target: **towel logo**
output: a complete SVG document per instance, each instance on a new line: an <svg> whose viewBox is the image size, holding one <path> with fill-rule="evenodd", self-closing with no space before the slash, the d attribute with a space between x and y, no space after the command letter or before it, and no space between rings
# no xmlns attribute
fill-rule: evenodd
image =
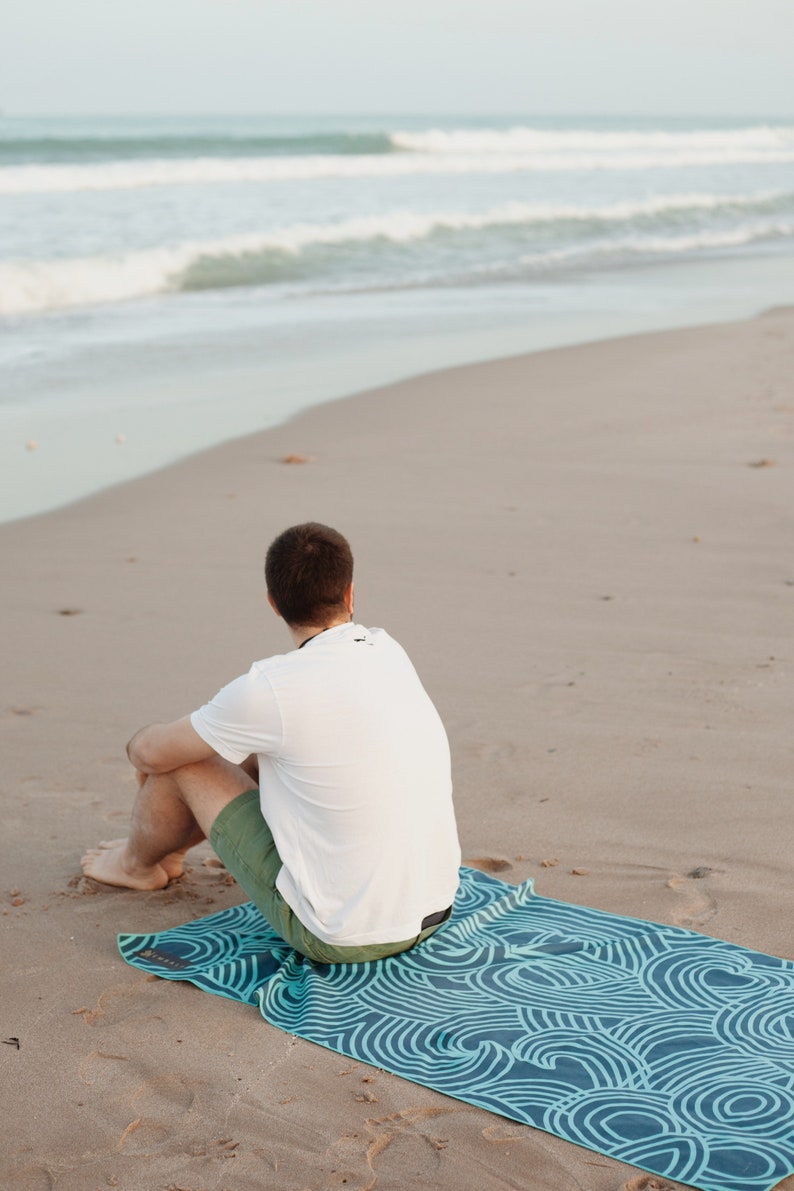
<svg viewBox="0 0 794 1191"><path fill-rule="evenodd" d="M172 953L153 948L150 948L136 953L136 957L174 970L181 970L191 966L189 961Z"/></svg>

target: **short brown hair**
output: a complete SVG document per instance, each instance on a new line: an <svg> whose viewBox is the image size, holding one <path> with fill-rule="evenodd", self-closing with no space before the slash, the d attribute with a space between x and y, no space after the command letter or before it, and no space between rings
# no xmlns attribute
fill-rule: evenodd
<svg viewBox="0 0 794 1191"><path fill-rule="evenodd" d="M353 556L348 542L338 531L319 523L309 522L288 528L273 541L266 554L265 575L268 590L280 614L289 625L319 625L331 614L345 613L345 593L353 579Z"/></svg>

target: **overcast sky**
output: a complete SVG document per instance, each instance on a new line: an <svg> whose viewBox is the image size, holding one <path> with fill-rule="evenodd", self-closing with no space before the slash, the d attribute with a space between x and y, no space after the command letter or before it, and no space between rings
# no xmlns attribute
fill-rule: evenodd
<svg viewBox="0 0 794 1191"><path fill-rule="evenodd" d="M281 112L420 113L794 115L794 0L285 0L6 0L0 26L0 108L8 114Z"/></svg>

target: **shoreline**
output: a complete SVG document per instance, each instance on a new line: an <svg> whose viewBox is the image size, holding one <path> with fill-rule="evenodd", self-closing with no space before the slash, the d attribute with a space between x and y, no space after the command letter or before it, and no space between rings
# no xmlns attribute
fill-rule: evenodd
<svg viewBox="0 0 794 1191"><path fill-rule="evenodd" d="M319 296L309 302L266 307L253 317L239 294L226 317L202 345L189 339L146 340L146 317L129 342L89 349L57 371L8 377L6 402L0 409L0 525L38 516L234 439L282 425L309 409L432 372L526 354L751 317L791 299L791 257L761 257L669 262L534 289L518 287L508 291L447 292L417 291L380 296L374 310L371 295ZM174 308L162 306L164 321L181 325ZM189 324L205 299L188 299ZM243 327L228 339L237 319Z"/></svg>
<svg viewBox="0 0 794 1191"><path fill-rule="evenodd" d="M135 786L123 745L139 724L188 712L256 658L287 648L283 629L265 606L261 566L266 543L286 524L314 517L348 534L356 556L357 619L386 627L408 650L448 729L464 859L514 884L532 877L542 895L698 931L790 959L794 891L790 879L790 709L794 692L790 511L794 503L794 308L741 322L645 334L442 370L306 410L280 426L227 443L53 512L0 525L5 562L0 590L9 636L0 724L5 737L2 931L9 956L2 975L7 1031L21 1042L2 1056L14 1068L1 1123L9 1184L37 1187L212 1185L218 1180L218 1139L234 1139L234 1180L288 1191L372 1182L400 1186L408 1161L417 1178L449 1191L499 1191L507 1183L607 1191L636 1187L637 1169L583 1150L276 1032L252 1009L126 968L115 949L116 932L158 931L243 901L202 847L191 855L188 875L157 894L105 889L78 876L81 850L124 829Z"/></svg>

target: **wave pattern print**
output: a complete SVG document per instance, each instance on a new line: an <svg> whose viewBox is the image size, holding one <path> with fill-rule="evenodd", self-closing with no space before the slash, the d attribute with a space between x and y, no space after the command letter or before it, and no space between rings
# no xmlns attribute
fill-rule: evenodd
<svg viewBox="0 0 794 1191"><path fill-rule="evenodd" d="M768 1191L794 1169L794 962L764 955L684 929L627 918L538 897L530 881L516 888L464 867L453 916L435 935L408 953L367 965L321 965L308 961L284 945L249 903L159 934L119 936L121 955L131 964L168 979L186 979L211 992L257 1005L269 1023L343 1054L670 1179L710 1191Z"/></svg>
<svg viewBox="0 0 794 1191"><path fill-rule="evenodd" d="M128 962L165 978L188 980L209 992L252 1004L257 1004L257 990L288 962L293 953L291 948L272 930L252 903L244 903L221 912L208 919L201 919L159 934L118 936L121 954Z"/></svg>

